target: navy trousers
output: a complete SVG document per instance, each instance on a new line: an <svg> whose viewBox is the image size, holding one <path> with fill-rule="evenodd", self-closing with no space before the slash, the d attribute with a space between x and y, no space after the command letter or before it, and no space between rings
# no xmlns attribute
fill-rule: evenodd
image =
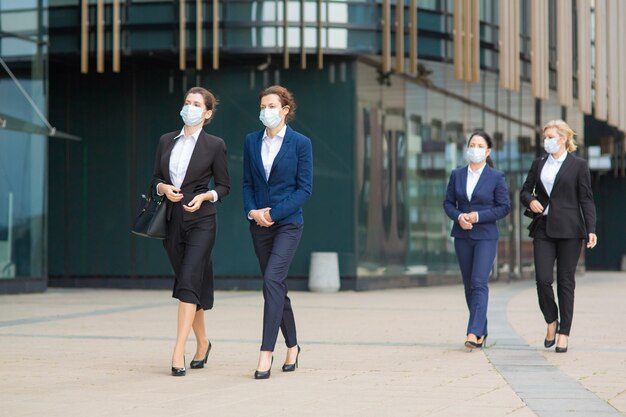
<svg viewBox="0 0 626 417"><path fill-rule="evenodd" d="M279 328L284 336L287 347L297 346L297 340L295 320L290 300L287 294L288 290L286 282L289 268L299 243L303 230L303 224L295 223L277 224L267 228L258 226L254 222L250 222L250 229L254 247L259 263L263 277L263 285L264 307L262 344L260 351L274 351Z"/></svg>
<svg viewBox="0 0 626 417"><path fill-rule="evenodd" d="M467 334L474 334L479 338L488 334L487 326L488 286L489 275L494 262L497 248L497 239L476 240L470 239L455 238L455 250L461 272L464 285L466 301L470 314L467 329Z"/></svg>

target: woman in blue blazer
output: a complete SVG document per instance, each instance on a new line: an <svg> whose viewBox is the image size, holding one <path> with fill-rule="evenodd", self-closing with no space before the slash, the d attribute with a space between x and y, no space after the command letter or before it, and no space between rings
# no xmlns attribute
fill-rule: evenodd
<svg viewBox="0 0 626 417"><path fill-rule="evenodd" d="M475 131L470 136L466 153L469 164L452 171L447 188L446 197L443 204L446 213L454 222L451 234L455 239L455 249L464 285L466 301L470 313L465 344L468 349L481 348L486 341L487 333L488 278L496 255L499 234L496 221L505 217L510 211L509 193L503 172L494 169L490 156L493 141L485 131Z"/></svg>
<svg viewBox="0 0 626 417"><path fill-rule="evenodd" d="M243 186L244 212L248 219L254 248L263 276L264 313L263 320L263 333L258 364L254 375L255 379L269 379L277 336L280 327L288 349L286 359L282 368L284 372L294 371L297 366L300 349L297 342L295 321L289 297L286 282L289 267L296 251L303 231L302 207L312 194L313 167L311 139L291 129L286 123L295 115L296 104L292 94L285 87L271 86L260 92L260 120L266 126L263 130L248 134L245 140Z"/></svg>

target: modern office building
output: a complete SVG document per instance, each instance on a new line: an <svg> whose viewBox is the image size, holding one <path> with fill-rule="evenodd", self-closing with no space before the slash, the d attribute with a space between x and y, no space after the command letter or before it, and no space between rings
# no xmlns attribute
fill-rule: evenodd
<svg viewBox="0 0 626 417"><path fill-rule="evenodd" d="M35 281L60 286L169 287L172 273L160 243L129 234L139 195L148 191L157 140L162 133L182 128L179 113L185 91L196 84L212 89L221 103L207 131L224 138L228 146L232 193L220 204L218 240L214 253L217 285L222 288L260 288L258 271L242 207L241 184L244 134L262 128L258 118L258 91L271 84L283 84L295 93L298 108L293 127L312 139L314 152L314 195L305 207L305 233L291 271L294 288L305 288L311 251L338 251L343 289L364 289L460 281L450 232L451 224L441 208L449 171L464 163L463 152L468 132L481 127L495 138L494 161L506 173L513 204L512 214L500 223L501 239L493 278L517 279L532 274L532 244L516 197L532 160L542 152L541 127L550 119L564 118L578 132L579 154L589 159L598 210L598 247L585 255L586 268L617 269L626 250L623 225L610 225L626 202L625 147L626 113L626 79L618 72L626 63L626 2L614 0L81 0L0 1L0 54L35 98L56 130L81 141L4 129L0 131L0 246L12 248L0 284ZM0 70L0 117L11 116L45 127L7 74Z"/></svg>

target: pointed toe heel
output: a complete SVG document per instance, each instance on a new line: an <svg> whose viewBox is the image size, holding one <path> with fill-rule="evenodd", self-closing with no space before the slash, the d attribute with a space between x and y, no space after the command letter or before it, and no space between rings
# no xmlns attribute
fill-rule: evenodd
<svg viewBox="0 0 626 417"><path fill-rule="evenodd" d="M186 374L186 369L184 366L181 368L173 367L172 365L171 370L171 375L174 376L185 376ZM184 361L185 363L185 358Z"/></svg>
<svg viewBox="0 0 626 417"><path fill-rule="evenodd" d="M291 364L284 364L282 367L282 371L285 372L292 372L296 370L297 367L298 369L298 360L301 349L299 345L297 350L298 350L296 358L295 363Z"/></svg>
<svg viewBox="0 0 626 417"><path fill-rule="evenodd" d="M195 369L200 369L205 367L203 366L207 363L209 354L211 350L212 346L212 345L209 339L209 344L204 359L198 360L192 360L190 364L190 368Z"/></svg>
<svg viewBox="0 0 626 417"><path fill-rule="evenodd" d="M545 339L544 340L544 347L546 348L550 348L555 345L556 341L556 334L558 334L560 330L560 324L558 320L556 323L556 327L555 338L551 340Z"/></svg>
<svg viewBox="0 0 626 417"><path fill-rule="evenodd" d="M269 379L271 374L271 366L273 365L273 355L270 367L267 371L263 371L255 370L254 375L254 379Z"/></svg>

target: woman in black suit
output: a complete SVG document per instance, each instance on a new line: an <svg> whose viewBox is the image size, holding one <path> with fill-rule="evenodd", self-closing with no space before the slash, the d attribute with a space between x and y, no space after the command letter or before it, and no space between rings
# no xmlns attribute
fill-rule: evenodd
<svg viewBox="0 0 626 417"><path fill-rule="evenodd" d="M589 167L586 161L572 154L577 148L574 139L575 132L563 120L553 120L544 125L544 148L549 155L536 159L533 163L520 193L521 203L532 211L535 217L530 235L533 239L535 270L539 305L547 325L547 334L543 343L546 348L552 347L556 342L556 352L563 353L568 350L568 339L572 322L574 303L575 273L583 241L587 241L586 247L590 249L597 245L597 237L595 233L596 221L596 213L591 186ZM553 271L555 261L557 266L556 280L559 303L557 307L552 286L554 280Z"/></svg>
<svg viewBox="0 0 626 417"><path fill-rule="evenodd" d="M185 126L179 131L164 134L160 139L157 149L152 183L158 195L165 195L167 202L168 233L164 245L175 274L173 297L179 299L177 337L172 357L171 372L173 376L184 376L186 372L184 353L187 339L192 327L196 338L197 346L194 358L190 364L190 368L203 368L212 346L206 335L204 311L213 308L213 283L212 254L217 228L217 215L214 203L228 195L230 186L225 143L222 139L205 133L202 128L211 120L217 105L217 100L211 92L201 87L193 87L185 94L184 105L180 113ZM213 190L208 189L212 178L215 185Z"/></svg>

